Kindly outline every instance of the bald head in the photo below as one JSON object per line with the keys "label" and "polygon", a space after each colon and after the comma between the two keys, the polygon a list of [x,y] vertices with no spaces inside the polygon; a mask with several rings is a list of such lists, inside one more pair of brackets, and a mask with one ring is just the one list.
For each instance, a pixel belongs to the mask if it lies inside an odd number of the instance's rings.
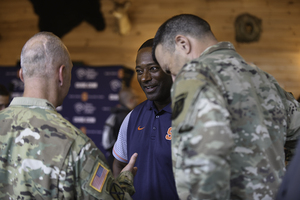
{"label": "bald head", "polygon": [[56,107],[61,105],[68,92],[71,82],[71,71],[73,66],[70,57],[69,53],[66,47],[58,37],[49,32],[39,32],[27,41],[22,50],[21,55],[21,64],[20,77],[24,84],[24,91],[23,96],[26,97],[47,99],[50,102]]}
{"label": "bald head", "polygon": [[68,68],[70,64],[70,58],[68,50],[59,38],[53,34],[49,32],[40,32],[35,35],[27,41],[22,50],[21,55],[21,67],[23,71],[23,75],[24,79],[32,77],[48,77],[52,76],[54,72],[58,67],[65,64]]}

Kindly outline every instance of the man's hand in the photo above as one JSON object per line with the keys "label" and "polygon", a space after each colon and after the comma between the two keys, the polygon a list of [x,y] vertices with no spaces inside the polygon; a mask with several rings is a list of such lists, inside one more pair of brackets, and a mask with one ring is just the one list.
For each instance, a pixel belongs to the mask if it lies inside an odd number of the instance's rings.
{"label": "man's hand", "polygon": [[130,171],[133,175],[134,176],[135,176],[137,171],[137,167],[134,167],[134,165],[136,161],[138,155],[139,154],[135,153],[131,156],[129,163],[123,168],[121,172],[126,171]]}

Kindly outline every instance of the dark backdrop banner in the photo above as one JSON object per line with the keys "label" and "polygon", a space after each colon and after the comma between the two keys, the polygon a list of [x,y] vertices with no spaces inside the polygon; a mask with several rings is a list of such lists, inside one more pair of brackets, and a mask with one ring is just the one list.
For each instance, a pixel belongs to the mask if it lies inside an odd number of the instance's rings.
{"label": "dark backdrop banner", "polygon": [[[72,72],[72,80],[69,92],[62,105],[57,108],[57,111],[79,129],[90,137],[102,152],[105,152],[102,146],[102,130],[106,119],[110,113],[110,109],[119,103],[118,93],[122,86],[123,85],[129,85],[130,80],[134,72],[131,70],[122,66],[93,67],[78,64],[80,65],[74,65]],[[11,97],[22,96],[24,88],[23,82],[19,79],[18,74],[19,66],[12,67],[8,66],[9,67],[2,66],[0,69],[0,83],[6,86],[11,92]]]}

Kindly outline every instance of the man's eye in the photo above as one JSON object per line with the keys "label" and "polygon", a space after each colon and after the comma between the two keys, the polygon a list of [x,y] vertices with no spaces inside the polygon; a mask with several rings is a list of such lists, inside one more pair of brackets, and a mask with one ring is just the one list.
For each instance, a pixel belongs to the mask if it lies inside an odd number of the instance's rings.
{"label": "man's eye", "polygon": [[158,69],[158,67],[154,66],[156,67],[151,67],[150,70],[154,71]]}

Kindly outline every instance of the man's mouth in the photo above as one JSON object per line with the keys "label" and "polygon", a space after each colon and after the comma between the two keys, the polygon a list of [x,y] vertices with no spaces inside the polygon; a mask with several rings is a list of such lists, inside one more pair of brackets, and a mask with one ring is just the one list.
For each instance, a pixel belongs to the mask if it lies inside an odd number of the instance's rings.
{"label": "man's mouth", "polygon": [[144,86],[145,92],[150,93],[156,90],[157,86]]}

